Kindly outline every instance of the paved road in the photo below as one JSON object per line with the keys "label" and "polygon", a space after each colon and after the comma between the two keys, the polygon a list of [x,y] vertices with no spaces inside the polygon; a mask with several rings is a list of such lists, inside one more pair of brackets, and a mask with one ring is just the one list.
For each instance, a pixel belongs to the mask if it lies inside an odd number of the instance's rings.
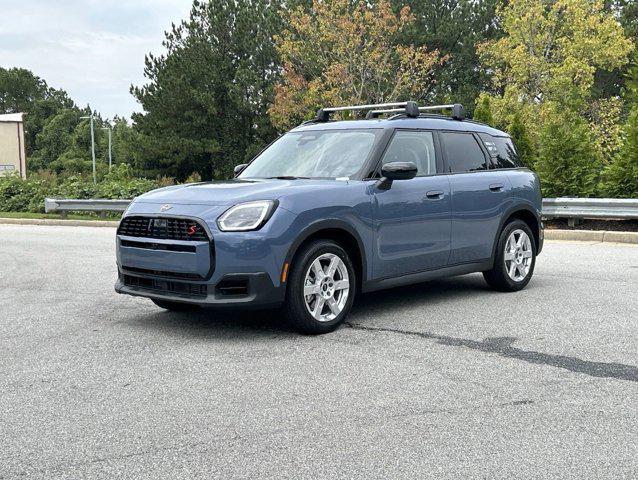
{"label": "paved road", "polygon": [[637,478],[638,468],[638,246],[548,242],[529,288],[513,295],[489,291],[478,274],[369,295],[358,300],[349,325],[327,336],[301,337],[281,328],[272,314],[174,314],[157,309],[147,300],[115,295],[114,229],[0,225],[0,478],[137,479],[196,478],[454,478]]}

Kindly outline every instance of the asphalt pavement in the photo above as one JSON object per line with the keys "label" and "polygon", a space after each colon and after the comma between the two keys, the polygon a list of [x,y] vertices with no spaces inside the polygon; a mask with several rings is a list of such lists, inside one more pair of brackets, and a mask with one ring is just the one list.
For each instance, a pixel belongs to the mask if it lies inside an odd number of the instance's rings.
{"label": "asphalt pavement", "polygon": [[0,225],[0,479],[130,479],[210,478],[231,479],[282,478],[298,479],[531,478],[638,478],[638,246],[604,243],[547,242],[530,285],[522,292],[506,294],[489,291],[479,273],[359,296],[347,325],[331,334],[313,337],[296,335],[281,325],[275,312],[228,312],[168,313],[144,299],[118,295],[112,290],[116,275],[113,228]]}

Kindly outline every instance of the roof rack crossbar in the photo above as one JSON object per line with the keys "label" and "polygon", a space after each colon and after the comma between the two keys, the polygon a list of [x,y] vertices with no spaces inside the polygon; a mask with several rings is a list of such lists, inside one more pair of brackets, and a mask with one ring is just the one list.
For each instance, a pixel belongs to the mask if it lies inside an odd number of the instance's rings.
{"label": "roof rack crossbar", "polygon": [[317,117],[311,121],[314,122],[328,122],[331,113],[343,111],[355,111],[394,108],[397,107],[403,107],[396,110],[403,112],[410,117],[418,117],[418,105],[412,101],[407,101],[405,102],[397,102],[377,104],[355,105],[351,106],[329,107],[320,109],[317,113]]}
{"label": "roof rack crossbar", "polygon": [[413,118],[418,117],[420,112],[452,109],[452,119],[461,120],[465,118],[463,105],[459,104],[451,104],[427,106],[420,107],[413,101],[408,101],[404,102],[396,102],[376,104],[354,105],[349,106],[329,107],[319,109],[315,118],[308,122],[329,122],[330,114],[334,112],[347,111],[354,111],[369,110],[365,118],[377,118],[379,115],[389,113],[403,113],[407,116]]}
{"label": "roof rack crossbar", "polygon": [[[451,109],[452,111],[452,118],[458,120],[462,120],[465,118],[464,113],[464,107],[460,104],[448,104],[444,105],[438,105],[418,107],[418,112],[437,111]],[[379,115],[393,113],[399,113],[404,112],[404,109],[396,108],[391,108],[385,109],[372,110],[367,113],[366,118],[377,118]]]}
{"label": "roof rack crossbar", "polygon": [[325,112],[332,112],[352,110],[360,110],[381,109],[393,107],[405,107],[409,102],[393,102],[395,103],[371,104],[361,105],[347,106],[333,107],[321,108]]}

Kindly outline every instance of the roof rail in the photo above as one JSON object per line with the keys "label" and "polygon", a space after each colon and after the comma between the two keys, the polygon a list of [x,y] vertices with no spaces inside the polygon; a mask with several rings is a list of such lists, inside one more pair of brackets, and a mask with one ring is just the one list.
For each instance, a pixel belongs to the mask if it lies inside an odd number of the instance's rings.
{"label": "roof rail", "polygon": [[386,109],[390,108],[403,113],[409,117],[415,118],[419,116],[419,108],[416,102],[410,101],[398,102],[378,104],[357,105],[351,106],[328,107],[319,109],[315,118],[309,122],[325,122],[329,121],[330,114],[334,112],[345,111],[353,111]]}
{"label": "roof rail", "polygon": [[[449,104],[445,105],[438,105],[430,106],[418,107],[418,112],[437,111],[452,109],[452,118],[456,120],[463,120],[465,116],[464,108],[462,104]],[[396,108],[386,109],[372,110],[367,113],[366,118],[370,119],[372,118],[376,118],[382,114],[395,113],[401,113],[405,110]]]}

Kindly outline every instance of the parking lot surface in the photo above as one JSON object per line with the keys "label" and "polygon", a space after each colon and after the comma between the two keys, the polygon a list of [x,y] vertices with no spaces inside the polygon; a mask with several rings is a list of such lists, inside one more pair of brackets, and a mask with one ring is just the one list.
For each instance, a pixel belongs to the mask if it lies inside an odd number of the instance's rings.
{"label": "parking lot surface", "polygon": [[547,242],[531,284],[522,292],[506,294],[489,291],[480,273],[359,296],[347,325],[326,336],[301,336],[285,329],[274,312],[228,312],[168,313],[145,299],[117,295],[113,289],[116,273],[113,228],[56,227],[0,225],[0,478],[137,479],[200,478],[380,478],[638,478],[638,246],[595,243]]}

